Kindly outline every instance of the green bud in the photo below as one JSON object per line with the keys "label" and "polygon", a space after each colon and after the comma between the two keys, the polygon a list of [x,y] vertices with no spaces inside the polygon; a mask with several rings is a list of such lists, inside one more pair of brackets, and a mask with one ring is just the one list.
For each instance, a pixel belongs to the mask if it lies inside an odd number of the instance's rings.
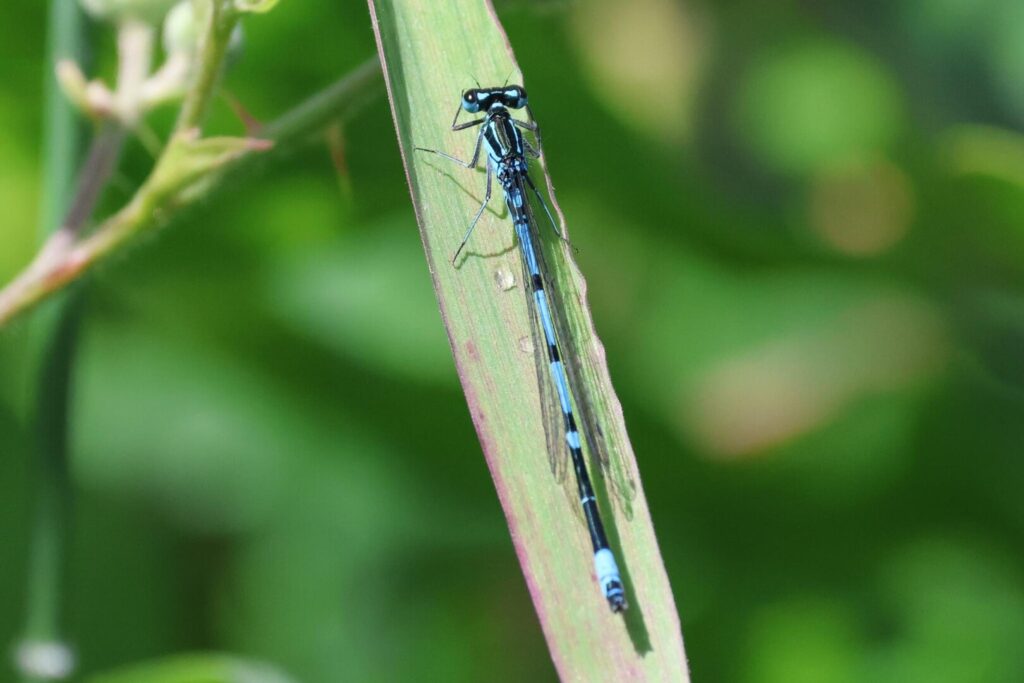
{"label": "green bud", "polygon": [[180,52],[189,53],[194,52],[198,43],[201,28],[197,20],[191,0],[184,0],[173,7],[167,15],[163,25],[162,39],[165,51],[170,54]]}

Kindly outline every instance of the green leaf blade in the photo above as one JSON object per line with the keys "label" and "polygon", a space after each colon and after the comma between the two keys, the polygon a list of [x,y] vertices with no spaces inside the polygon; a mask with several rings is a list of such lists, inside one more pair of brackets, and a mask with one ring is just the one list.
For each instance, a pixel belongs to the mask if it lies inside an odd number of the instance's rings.
{"label": "green leaf blade", "polygon": [[[530,318],[523,287],[518,249],[497,189],[456,268],[449,262],[465,229],[483,198],[484,176],[433,155],[413,152],[415,147],[434,148],[468,160],[475,141],[473,132],[454,133],[448,130],[462,91],[478,79],[483,86],[522,81],[506,38],[491,7],[467,0],[439,3],[424,0],[369,0],[400,144],[427,259],[464,391],[556,668],[565,680],[686,680],[688,676],[678,616],[653,529],[619,403],[610,382],[603,352],[585,302],[586,285],[563,243],[549,247],[548,260],[573,340],[562,340],[578,357],[577,377],[602,428],[608,451],[615,455],[612,474],[636,484],[628,505],[613,505],[609,492],[616,485],[599,474],[595,456],[590,455],[590,467],[609,535],[623,571],[631,606],[624,616],[611,615],[595,581],[590,542],[572,493],[560,490],[550,472],[530,336]],[[548,186],[546,175],[534,177]]]}

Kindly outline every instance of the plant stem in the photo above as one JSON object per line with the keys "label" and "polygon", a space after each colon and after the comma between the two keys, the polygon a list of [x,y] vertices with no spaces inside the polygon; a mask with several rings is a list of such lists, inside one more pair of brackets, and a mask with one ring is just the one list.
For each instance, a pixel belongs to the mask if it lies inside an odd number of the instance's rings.
{"label": "plant stem", "polygon": [[[46,72],[44,92],[43,179],[39,232],[41,242],[57,229],[64,215],[74,183],[81,143],[82,131],[80,115],[66,99],[51,68]],[[60,59],[71,59],[82,62],[86,55],[85,22],[77,3],[67,3],[60,0],[50,0],[48,35],[48,65],[56,64]]]}
{"label": "plant stem", "polygon": [[260,132],[260,137],[274,142],[277,149],[298,141],[312,133],[318,133],[335,121],[356,111],[371,98],[377,96],[381,90],[371,86],[382,86],[380,64],[378,58],[374,56],[331,85],[307,99],[275,120],[266,124]]}
{"label": "plant stem", "polygon": [[[29,547],[24,639],[16,654],[19,672],[25,681],[43,681],[67,675],[73,667],[72,650],[62,642],[66,557],[71,510],[67,449],[67,412],[68,382],[74,339],[74,302],[66,300],[54,312],[56,318],[39,322],[36,332],[48,341],[42,355],[37,402],[32,417],[36,467],[36,498]],[[81,135],[78,113],[66,101],[51,70],[47,74],[45,112],[43,202],[40,215],[40,240],[58,230],[73,188]],[[51,0],[48,33],[48,64],[56,64],[58,59],[69,58],[81,62],[86,53],[85,22],[77,3]],[[71,215],[81,213],[86,205],[72,202]]]}
{"label": "plant stem", "polygon": [[[222,186],[228,172],[241,171],[254,163],[265,146],[254,144],[247,150],[238,154],[225,166],[209,172],[201,183],[190,186],[188,193],[158,192],[149,181],[145,182],[126,206],[99,225],[91,235],[77,244],[60,234],[55,235],[43,248],[28,267],[0,292],[0,328],[17,315],[76,280],[108,254],[121,248],[135,234],[162,224],[182,209],[207,199]],[[263,129],[259,140],[270,142],[277,148],[283,148],[321,130],[332,121],[349,116],[361,106],[380,83],[380,67],[376,58],[372,58],[332,85],[297,106]]]}
{"label": "plant stem", "polygon": [[32,434],[36,461],[35,504],[30,541],[25,638],[19,651],[19,664],[26,681],[41,681],[64,677],[73,667],[72,649],[63,639],[68,547],[72,529],[73,495],[70,479],[68,451],[68,435],[71,373],[77,336],[81,291],[75,290],[67,293],[39,326],[46,335],[38,378],[38,393],[32,421]]}
{"label": "plant stem", "polygon": [[232,32],[237,24],[239,14],[234,11],[231,0],[209,0],[207,20],[200,46],[200,54],[193,83],[186,95],[175,128],[176,132],[198,127],[202,122],[218,81],[223,69],[224,57],[228,48]]}
{"label": "plant stem", "polygon": [[100,193],[105,186],[116,166],[126,135],[126,129],[121,125],[113,121],[102,124],[91,145],[90,151],[79,175],[79,186],[65,219],[59,227],[58,233],[64,233],[69,241],[78,235],[91,215]]}
{"label": "plant stem", "polygon": [[[66,450],[66,429],[68,382],[73,345],[78,291],[58,305],[48,319],[39,323],[38,338],[43,346],[35,419],[36,445],[41,466],[40,481],[40,517],[36,529],[40,532],[58,523],[64,516],[53,511],[65,498],[67,473]],[[125,135],[124,129],[118,124],[108,122],[94,139],[80,175],[78,189],[56,234],[74,235],[90,216],[101,191],[112,175]],[[38,591],[29,590],[30,605],[33,594],[49,592],[45,587],[53,583],[53,563],[47,559],[54,554],[47,548],[46,533],[32,535],[41,540],[39,563],[31,562],[30,581],[39,584]],[[61,192],[50,204],[66,204],[71,187],[57,188],[56,180],[62,175],[48,170],[47,193]],[[33,624],[40,621],[43,631],[54,631],[54,623],[41,624],[54,610],[42,609],[38,618],[31,616],[36,613],[30,609],[29,634],[34,632]],[[78,136],[76,132],[71,143],[74,147]]]}

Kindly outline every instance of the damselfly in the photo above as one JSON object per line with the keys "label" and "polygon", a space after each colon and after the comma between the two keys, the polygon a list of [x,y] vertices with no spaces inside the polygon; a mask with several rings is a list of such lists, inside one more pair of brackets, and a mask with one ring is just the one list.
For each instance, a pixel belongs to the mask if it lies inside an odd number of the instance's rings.
{"label": "damselfly", "polygon": [[[610,548],[583,453],[580,433],[573,406],[573,389],[578,396],[578,387],[571,387],[556,334],[558,313],[544,288],[547,277],[541,241],[527,196],[528,187],[543,208],[556,233],[562,237],[543,197],[529,175],[527,157],[539,158],[542,135],[528,104],[526,92],[520,85],[507,86],[469,89],[464,92],[451,126],[453,132],[480,125],[472,158],[467,162],[440,151],[422,148],[416,150],[437,154],[469,168],[477,167],[482,149],[486,152],[486,186],[484,200],[465,233],[451,261],[456,262],[490,200],[493,174],[501,186],[519,245],[524,269],[524,288],[530,297],[535,336],[540,343],[534,345],[539,362],[549,368],[549,378],[544,378],[544,371],[538,372],[542,395],[549,394],[547,383],[553,383],[563,427],[554,427],[561,430],[575,473],[579,499],[594,550],[595,571],[602,592],[613,612],[624,611],[627,606],[623,584],[613,552]],[[457,119],[463,110],[471,114],[484,113],[483,117],[459,124]],[[513,118],[509,109],[525,109],[528,121]],[[548,453],[551,458],[565,457],[560,446],[556,446],[561,453]],[[534,134],[534,145],[523,134],[523,130]],[[596,427],[584,424],[584,429]],[[545,424],[550,436],[551,428]]]}

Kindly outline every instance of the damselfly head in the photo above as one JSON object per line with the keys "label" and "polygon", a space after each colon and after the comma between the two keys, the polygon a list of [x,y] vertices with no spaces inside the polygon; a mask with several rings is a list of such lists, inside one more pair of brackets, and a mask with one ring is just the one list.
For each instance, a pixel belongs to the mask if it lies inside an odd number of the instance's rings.
{"label": "damselfly head", "polygon": [[463,91],[461,105],[464,110],[470,113],[477,113],[483,110],[489,110],[495,105],[500,105],[508,108],[519,109],[527,105],[527,96],[524,88],[518,85],[489,88],[476,88]]}

